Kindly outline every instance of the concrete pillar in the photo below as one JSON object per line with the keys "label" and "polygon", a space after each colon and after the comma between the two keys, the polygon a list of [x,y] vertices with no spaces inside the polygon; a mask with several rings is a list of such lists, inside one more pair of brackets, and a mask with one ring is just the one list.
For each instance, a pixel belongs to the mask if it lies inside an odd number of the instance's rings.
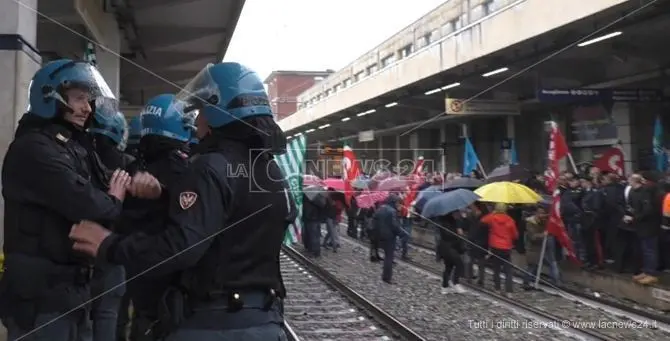
{"label": "concrete pillar", "polygon": [[[37,17],[36,10],[38,0],[21,0],[20,3],[13,1],[0,1],[0,73],[2,81],[0,85],[0,150],[2,154],[0,158],[1,163],[9,143],[12,141],[18,120],[27,109],[29,96],[29,85],[34,73],[41,67],[41,59],[36,49]],[[4,204],[0,196],[0,215],[4,215]],[[0,247],[4,240],[3,233],[4,229],[0,229]]]}
{"label": "concrete pillar", "polygon": [[412,158],[413,160],[417,160],[420,155],[419,137],[419,133],[418,132],[414,132],[410,134],[409,141],[409,146],[412,152]]}
{"label": "concrete pillar", "polygon": [[112,14],[104,12],[101,3],[97,1],[81,0],[74,0],[74,6],[88,30],[97,44],[96,49],[96,55],[99,68],[102,75],[118,98],[120,89],[120,61],[121,35],[115,18]]}
{"label": "concrete pillar", "polygon": [[[507,116],[506,119],[506,137],[512,142],[515,138],[515,117],[513,116]],[[503,159],[505,160],[507,164],[511,163],[511,149],[507,149],[503,151]],[[518,154],[518,149],[517,152]]]}
{"label": "concrete pillar", "polygon": [[396,159],[395,166],[399,168],[402,157],[401,159],[401,139],[400,135],[396,135],[395,138],[395,145]]}
{"label": "concrete pillar", "polygon": [[[632,128],[630,116],[631,112],[630,107],[628,103],[615,103],[612,109],[612,117],[617,129],[618,136],[621,142],[624,156],[624,166],[625,174],[631,174],[633,171],[633,154],[631,128]],[[650,136],[648,140],[652,140]]]}
{"label": "concrete pillar", "polygon": [[442,149],[440,155],[440,172],[444,173],[445,171],[446,173],[446,159],[447,157],[445,148],[443,146],[447,141],[447,129],[446,124],[443,123],[440,127],[439,130],[439,138],[440,148]]}
{"label": "concrete pillar", "polygon": [[[379,136],[377,141],[378,141],[377,147],[378,151],[378,160],[384,160],[384,152],[383,137]],[[376,172],[378,169],[373,170]]]}

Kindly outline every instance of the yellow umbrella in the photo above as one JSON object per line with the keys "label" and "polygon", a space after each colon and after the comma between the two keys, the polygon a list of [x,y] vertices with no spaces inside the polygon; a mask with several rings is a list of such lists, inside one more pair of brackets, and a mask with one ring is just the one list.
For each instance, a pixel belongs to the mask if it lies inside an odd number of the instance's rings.
{"label": "yellow umbrella", "polygon": [[542,197],[534,191],[526,186],[521,184],[503,181],[501,182],[496,182],[482,186],[474,192],[481,197],[480,201],[501,203],[510,204],[535,204],[541,201]]}

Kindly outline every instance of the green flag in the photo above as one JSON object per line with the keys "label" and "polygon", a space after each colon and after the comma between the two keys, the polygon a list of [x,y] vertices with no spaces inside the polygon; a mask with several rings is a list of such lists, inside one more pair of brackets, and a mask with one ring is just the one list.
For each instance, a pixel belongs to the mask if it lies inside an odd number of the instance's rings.
{"label": "green flag", "polygon": [[290,187],[290,193],[295,203],[298,213],[295,223],[290,226],[285,236],[284,243],[288,245],[298,242],[301,237],[302,226],[303,192],[303,178],[305,170],[306,144],[306,139],[304,135],[301,135],[289,141],[286,153],[275,157],[275,160],[282,171]]}

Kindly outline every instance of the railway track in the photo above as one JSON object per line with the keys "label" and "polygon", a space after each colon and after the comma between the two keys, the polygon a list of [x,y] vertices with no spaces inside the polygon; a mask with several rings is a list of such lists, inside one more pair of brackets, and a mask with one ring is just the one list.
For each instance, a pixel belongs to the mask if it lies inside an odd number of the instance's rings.
{"label": "railway track", "polygon": [[[561,328],[583,339],[596,340],[627,340],[644,338],[659,339],[670,339],[670,326],[662,320],[650,318],[648,314],[639,314],[633,309],[624,310],[595,301],[585,295],[577,296],[544,286],[539,291],[527,292],[516,292],[512,298],[505,297],[492,290],[492,285],[489,279],[484,287],[470,284],[465,281],[460,281],[468,290],[490,298],[507,306],[511,309],[522,311],[538,320]],[[428,254],[424,261],[416,260],[398,262],[441,278],[442,274],[442,264],[434,261],[434,252],[423,247],[421,251]],[[357,240],[342,236],[340,240],[368,249],[366,245]],[[516,279],[516,283],[520,283],[521,279]]]}
{"label": "railway track", "polygon": [[[540,291],[546,293],[556,296],[561,296],[567,299],[578,299],[583,303],[590,306],[615,312],[618,315],[625,315],[632,319],[641,323],[647,322],[649,325],[652,321],[660,327],[666,329],[670,334],[670,316],[662,312],[649,309],[644,309],[644,307],[636,307],[631,304],[626,304],[626,302],[619,302],[614,300],[602,298],[590,292],[585,292],[586,288],[576,288],[564,285],[558,286],[550,286],[541,283],[548,283],[550,279],[544,274],[541,275]],[[434,247],[419,244],[415,242],[411,242],[410,247],[415,249],[417,252],[429,255],[435,257]],[[521,285],[522,279],[515,273],[515,282]],[[490,271],[486,272],[491,275]]]}
{"label": "railway track", "polygon": [[284,304],[284,313],[286,321],[285,330],[290,340],[295,341],[358,340],[356,341],[389,340],[424,341],[425,339],[384,311],[291,247],[284,247],[280,256],[282,275],[288,294]]}

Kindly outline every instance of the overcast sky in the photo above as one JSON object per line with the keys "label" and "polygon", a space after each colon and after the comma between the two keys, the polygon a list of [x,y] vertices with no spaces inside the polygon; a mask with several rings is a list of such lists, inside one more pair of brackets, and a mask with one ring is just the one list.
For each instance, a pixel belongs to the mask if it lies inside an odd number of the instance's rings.
{"label": "overcast sky", "polygon": [[247,0],[226,56],[224,60],[239,62],[257,71],[264,80],[273,70],[323,70],[330,69],[339,70],[436,7],[446,0],[391,1],[387,0],[341,0],[337,1],[313,0]]}

